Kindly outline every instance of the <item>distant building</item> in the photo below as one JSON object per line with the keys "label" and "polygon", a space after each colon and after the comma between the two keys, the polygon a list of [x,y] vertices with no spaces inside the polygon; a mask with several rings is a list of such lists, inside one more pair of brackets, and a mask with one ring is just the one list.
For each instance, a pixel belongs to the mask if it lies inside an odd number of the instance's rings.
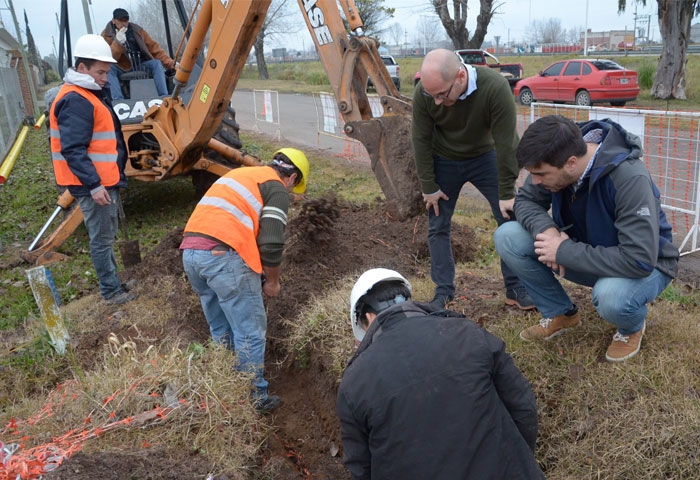
{"label": "distant building", "polygon": [[582,32],[580,39],[581,48],[583,48],[585,43],[589,46],[597,46],[599,51],[608,50],[617,50],[620,44],[626,45],[633,45],[635,40],[634,31],[630,30],[615,30],[598,32],[594,32],[589,29],[585,35]]}

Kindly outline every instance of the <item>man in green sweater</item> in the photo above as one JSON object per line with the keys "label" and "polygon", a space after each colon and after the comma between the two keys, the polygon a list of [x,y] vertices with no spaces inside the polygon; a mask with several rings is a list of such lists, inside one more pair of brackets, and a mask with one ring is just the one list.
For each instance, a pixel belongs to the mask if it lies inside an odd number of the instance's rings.
{"label": "man in green sweater", "polygon": [[[507,80],[494,70],[462,63],[461,58],[451,50],[437,49],[426,54],[421,67],[421,80],[413,91],[412,142],[417,172],[429,217],[428,241],[431,257],[431,277],[436,286],[432,304],[441,308],[453,300],[455,291],[454,279],[455,267],[451,243],[451,220],[459,194],[465,183],[471,182],[488,201],[498,225],[515,218],[512,210],[515,196],[515,182],[519,173],[515,153],[518,144],[515,103]],[[535,309],[534,304],[514,272],[501,261],[501,269],[506,289],[506,304],[525,310]]]}

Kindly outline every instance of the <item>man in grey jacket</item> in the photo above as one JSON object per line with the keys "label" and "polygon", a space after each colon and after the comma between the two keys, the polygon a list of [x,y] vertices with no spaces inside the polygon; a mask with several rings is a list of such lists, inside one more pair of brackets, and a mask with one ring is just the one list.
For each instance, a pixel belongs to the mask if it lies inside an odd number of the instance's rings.
{"label": "man in grey jacket", "polygon": [[361,275],[351,292],[351,322],[356,341],[361,342],[342,377],[337,400],[337,411],[341,426],[345,465],[354,479],[414,479],[475,479],[535,480],[544,478],[533,454],[538,432],[537,405],[529,384],[506,352],[504,342],[461,315],[429,304],[411,301],[411,287],[408,281],[396,271],[376,267]]}
{"label": "man in grey jacket", "polygon": [[519,336],[525,340],[550,339],[580,324],[580,314],[555,275],[592,288],[592,301],[599,315],[618,329],[605,355],[609,362],[623,362],[639,353],[646,324],[647,304],[656,298],[677,274],[679,251],[672,243],[672,230],[661,207],[659,192],[641,158],[642,152],[640,139],[609,119],[576,124],[563,116],[553,115],[539,119],[528,127],[521,140],[516,153],[519,165],[531,173],[517,194],[514,208],[518,221],[499,226],[495,234],[495,245],[500,256],[518,275],[543,316],[539,323],[522,331]]}

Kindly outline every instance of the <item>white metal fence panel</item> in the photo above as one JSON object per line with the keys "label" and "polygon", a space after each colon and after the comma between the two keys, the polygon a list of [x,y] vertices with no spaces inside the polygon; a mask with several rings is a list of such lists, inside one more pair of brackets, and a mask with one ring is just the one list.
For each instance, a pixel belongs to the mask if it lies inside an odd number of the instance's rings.
{"label": "white metal fence panel", "polygon": [[642,139],[644,159],[653,179],[660,191],[662,205],[673,228],[674,242],[679,246],[682,255],[700,250],[698,243],[698,235],[700,228],[700,112],[665,111],[623,108],[593,107],[583,107],[572,105],[557,105],[542,103],[531,103],[529,123],[543,116],[557,114],[579,121],[608,118],[618,123]]}

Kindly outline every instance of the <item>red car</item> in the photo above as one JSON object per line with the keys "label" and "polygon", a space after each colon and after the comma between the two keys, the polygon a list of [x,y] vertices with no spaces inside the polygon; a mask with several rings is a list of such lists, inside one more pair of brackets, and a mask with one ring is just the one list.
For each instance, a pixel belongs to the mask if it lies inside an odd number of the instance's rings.
{"label": "red car", "polygon": [[514,94],[524,106],[535,101],[572,102],[581,106],[589,106],[595,103],[609,102],[613,106],[624,106],[627,102],[635,100],[640,90],[638,83],[636,71],[626,69],[613,61],[604,59],[590,60],[575,59],[556,62],[540,72],[538,76],[529,77],[519,81],[514,88]]}

